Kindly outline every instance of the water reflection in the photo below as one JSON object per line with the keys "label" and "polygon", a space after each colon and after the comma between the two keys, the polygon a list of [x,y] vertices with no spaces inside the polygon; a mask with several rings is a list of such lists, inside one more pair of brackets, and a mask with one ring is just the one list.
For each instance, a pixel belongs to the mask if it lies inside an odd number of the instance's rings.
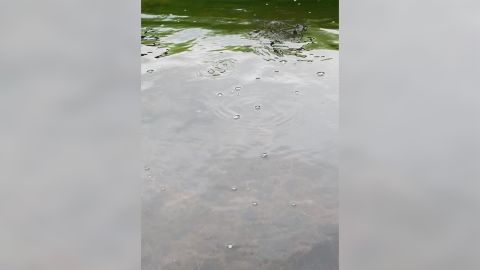
{"label": "water reflection", "polygon": [[273,269],[279,270],[338,269],[338,213],[336,136],[338,124],[338,34],[336,13],[318,7],[332,2],[302,1],[248,1],[244,0],[154,1],[144,0],[142,8],[142,64],[143,144],[145,164],[142,204],[142,269],[214,270]]}

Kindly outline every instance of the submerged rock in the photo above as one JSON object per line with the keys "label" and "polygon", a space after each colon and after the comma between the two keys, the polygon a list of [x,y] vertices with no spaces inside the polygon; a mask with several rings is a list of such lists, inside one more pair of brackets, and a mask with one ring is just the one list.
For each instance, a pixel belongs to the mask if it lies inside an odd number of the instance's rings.
{"label": "submerged rock", "polygon": [[297,42],[302,39],[304,34],[307,30],[307,26],[302,24],[290,25],[284,22],[276,21],[272,21],[265,24],[263,29],[256,30],[251,33],[251,35],[257,36],[269,39],[271,40],[271,47],[276,43],[281,43],[286,41]]}
{"label": "submerged rock", "polygon": [[303,46],[290,46],[285,43],[300,43],[313,42],[312,40],[304,37],[304,35],[307,31],[307,26],[303,24],[299,24],[291,25],[284,22],[276,21],[272,21],[263,25],[261,29],[254,30],[250,33],[250,37],[254,39],[265,39],[269,40],[264,48],[269,54],[273,54],[279,57],[286,55],[294,55],[302,57],[304,56],[299,53],[304,50]]}

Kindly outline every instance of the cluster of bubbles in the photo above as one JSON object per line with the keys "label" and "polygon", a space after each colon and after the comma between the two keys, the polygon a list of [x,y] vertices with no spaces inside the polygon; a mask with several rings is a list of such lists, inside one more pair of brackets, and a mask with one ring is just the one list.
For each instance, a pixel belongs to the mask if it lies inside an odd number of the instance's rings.
{"label": "cluster of bubbles", "polygon": [[[241,86],[236,86],[232,92],[233,93],[237,93],[239,96],[239,93],[242,88]],[[265,159],[269,158],[269,154],[266,152],[260,154],[260,158]],[[254,107],[255,111],[259,111],[263,108],[262,107],[261,105],[255,105]],[[289,206],[293,208],[297,207],[297,203],[292,201],[293,202],[289,202]],[[235,247],[234,244],[228,244],[224,246],[228,249],[232,249]],[[324,73],[326,72],[320,71],[316,73],[317,76],[322,77],[326,74]],[[252,201],[251,205],[255,207],[260,205],[258,201]],[[229,189],[234,192],[238,191],[238,187],[237,186],[233,186]],[[240,118],[240,114],[234,114],[233,119],[235,120],[239,120]],[[224,95],[221,91],[216,94],[218,97],[222,97]],[[279,62],[283,64],[287,63],[287,60],[280,60]],[[296,90],[293,92],[297,95],[301,94],[299,90]],[[256,76],[255,80],[260,80],[261,78]],[[274,70],[275,73],[279,73],[281,71],[277,70]]]}
{"label": "cluster of bubbles", "polygon": [[[265,159],[269,158],[269,154],[266,152],[264,152],[260,154],[260,158]],[[239,94],[239,93],[242,88],[241,86],[236,86],[232,92],[233,93],[237,92],[235,93]],[[297,203],[293,201],[292,201],[288,203],[288,205],[293,208],[297,207]],[[251,201],[251,206],[255,207],[259,206],[259,202],[257,201]],[[228,249],[234,249],[235,245],[233,244],[227,244],[224,246]],[[317,76],[322,77],[326,74],[324,73],[326,72],[320,71],[315,73]],[[231,186],[230,189],[233,193],[238,191],[238,187],[236,186]],[[254,107],[255,111],[259,111],[263,108],[262,107],[261,105],[255,105]],[[234,114],[233,119],[235,120],[239,120],[240,118],[240,114]],[[216,95],[220,97],[224,96],[222,92],[218,92]],[[287,60],[280,60],[279,62],[283,64],[287,63]],[[297,95],[301,94],[299,90],[296,90],[293,92]],[[256,76],[255,80],[260,80],[261,78]],[[279,73],[281,71],[277,70],[274,70],[275,73]]]}

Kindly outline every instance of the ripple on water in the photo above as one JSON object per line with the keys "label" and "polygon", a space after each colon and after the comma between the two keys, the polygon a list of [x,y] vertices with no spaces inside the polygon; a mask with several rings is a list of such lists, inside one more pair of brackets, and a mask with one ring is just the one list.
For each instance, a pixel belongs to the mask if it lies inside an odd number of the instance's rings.
{"label": "ripple on water", "polygon": [[212,78],[221,76],[225,76],[231,73],[231,72],[235,65],[236,61],[237,60],[230,58],[226,58],[228,59],[222,59],[214,61],[211,61],[207,62],[206,70],[199,72],[199,77],[203,77]]}
{"label": "ripple on water", "polygon": [[294,119],[299,109],[299,104],[295,96],[291,94],[291,90],[281,89],[277,89],[273,86],[267,86],[269,87],[252,89],[249,87],[242,88],[240,96],[238,90],[233,90],[231,95],[224,95],[221,99],[217,98],[213,101],[211,97],[207,98],[206,103],[213,115],[221,119],[236,119],[241,118],[235,115],[241,115],[242,121],[242,127],[247,130],[254,130],[270,129],[274,127],[287,127],[290,122]]}

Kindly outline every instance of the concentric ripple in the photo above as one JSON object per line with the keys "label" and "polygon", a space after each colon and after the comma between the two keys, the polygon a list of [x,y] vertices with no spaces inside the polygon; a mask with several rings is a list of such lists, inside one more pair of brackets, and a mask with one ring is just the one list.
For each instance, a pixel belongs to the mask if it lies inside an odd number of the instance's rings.
{"label": "concentric ripple", "polygon": [[209,99],[207,102],[215,116],[220,119],[231,119],[235,115],[241,115],[240,121],[242,121],[242,126],[247,129],[274,127],[284,126],[294,118],[299,108],[299,104],[296,100],[294,95],[291,91],[284,89],[263,89],[260,87],[251,87],[247,86],[240,90],[240,95],[236,89],[225,89],[224,92],[226,95],[221,97],[215,96]]}
{"label": "concentric ripple", "polygon": [[228,59],[219,59],[221,60],[207,62],[206,65],[207,66],[205,70],[199,72],[199,77],[213,77],[224,76],[229,75],[232,71],[235,65],[236,60],[231,58],[226,58]]}

